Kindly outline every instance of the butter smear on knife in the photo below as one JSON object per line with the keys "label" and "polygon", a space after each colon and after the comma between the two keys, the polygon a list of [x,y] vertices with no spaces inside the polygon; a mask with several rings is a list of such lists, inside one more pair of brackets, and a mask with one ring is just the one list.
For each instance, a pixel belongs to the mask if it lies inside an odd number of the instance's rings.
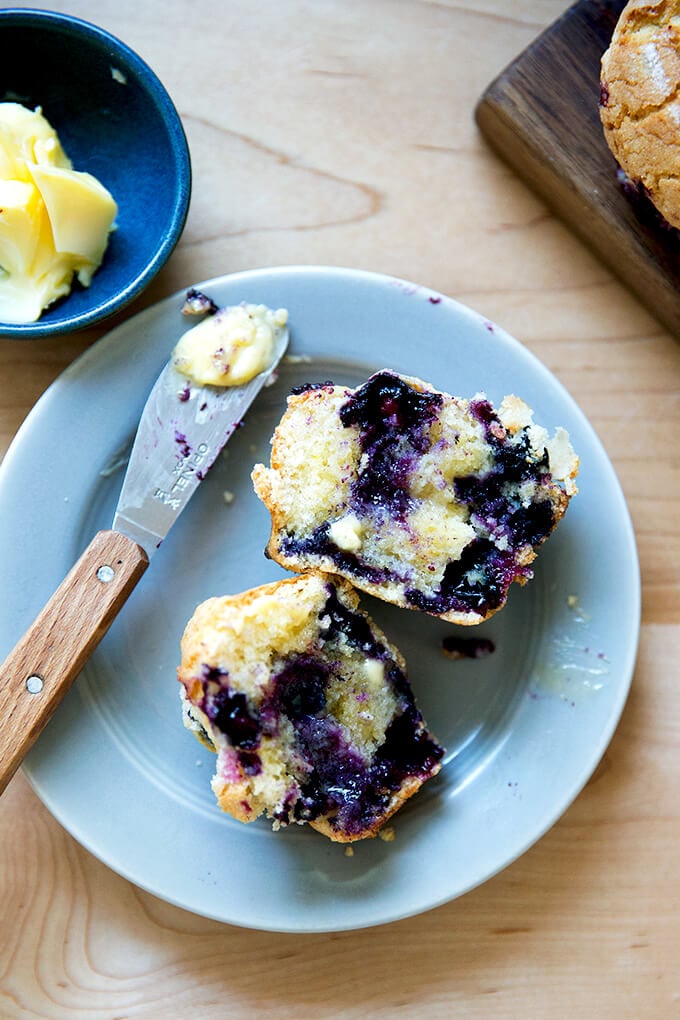
{"label": "butter smear on knife", "polygon": [[272,364],[276,339],[288,320],[288,312],[284,309],[272,310],[263,305],[243,303],[237,306],[221,308],[187,331],[180,339],[173,352],[173,364],[177,370],[198,385],[239,386],[249,381]]}
{"label": "butter smear on knife", "polygon": [[102,261],[117,212],[117,205],[108,190],[92,174],[74,171],[55,131],[39,109],[30,110],[16,102],[0,103],[0,320],[15,323],[35,322],[46,307],[70,292],[74,276],[86,288]]}

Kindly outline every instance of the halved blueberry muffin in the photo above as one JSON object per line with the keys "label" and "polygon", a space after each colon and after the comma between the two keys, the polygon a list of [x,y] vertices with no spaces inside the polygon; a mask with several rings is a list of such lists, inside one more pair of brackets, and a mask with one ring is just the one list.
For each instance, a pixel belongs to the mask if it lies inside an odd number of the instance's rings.
{"label": "halved blueberry muffin", "polygon": [[293,393],[272,440],[271,466],[256,465],[253,474],[254,488],[271,513],[272,529],[266,553],[291,571],[317,570],[342,576],[361,589],[397,605],[423,611],[458,624],[477,624],[505,605],[510,583],[528,581],[536,551],[561,519],[574,492],[578,461],[564,429],[558,428],[553,437],[533,422],[532,410],[517,397],[507,396],[496,410],[482,393],[469,401],[439,392],[421,381],[383,369],[355,390],[327,383],[302,387]]}
{"label": "halved blueberry muffin", "polygon": [[197,608],[183,635],[180,675],[186,725],[218,753],[212,786],[221,809],[246,823],[265,813],[278,826],[305,822],[337,842],[350,842],[375,835],[400,806],[440,769],[443,750],[429,733],[415,704],[400,653],[358,607],[358,596],[346,582],[310,573],[252,589],[240,595],[209,599]]}

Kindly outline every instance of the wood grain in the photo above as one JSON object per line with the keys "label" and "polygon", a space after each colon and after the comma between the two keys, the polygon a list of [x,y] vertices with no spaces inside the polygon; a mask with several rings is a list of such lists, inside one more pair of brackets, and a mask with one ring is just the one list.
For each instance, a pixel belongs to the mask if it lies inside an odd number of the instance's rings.
{"label": "wood grain", "polygon": [[0,667],[0,790],[1,794],[122,607],[148,565],[148,556],[143,549],[124,535],[113,531],[103,531],[96,534],[77,562]]}
{"label": "wood grain", "polygon": [[[190,9],[179,0],[71,0],[46,5],[99,23],[135,48],[160,76],[182,114],[192,150],[195,186],[187,229],[169,263],[128,314],[186,285],[240,268],[301,263],[346,265],[391,273],[420,282],[467,303],[512,332],[556,374],[590,418],[618,473],[636,528],[643,581],[643,627],[636,674],[624,715],[599,769],[567,813],[539,843],[482,888],[426,914],[372,930],[313,936],[276,935],[220,925],[161,902],[107,869],[59,825],[18,772],[0,799],[0,1017],[4,1020],[260,1019],[399,1018],[667,1020],[680,1016],[679,816],[680,724],[677,666],[680,656],[680,464],[670,438],[680,430],[680,346],[640,301],[481,137],[474,119],[475,104],[491,82],[566,9],[563,0],[375,0],[361,4],[281,0],[206,0]],[[0,341],[0,451],[53,377],[97,339],[91,332],[48,342]]]}
{"label": "wood grain", "polygon": [[667,227],[645,196],[623,187],[617,178],[617,166],[603,136],[598,107],[601,55],[607,47],[625,0],[581,0],[525,50],[486,90],[476,109],[476,119],[488,142],[625,283],[666,327],[680,336],[680,232]]}

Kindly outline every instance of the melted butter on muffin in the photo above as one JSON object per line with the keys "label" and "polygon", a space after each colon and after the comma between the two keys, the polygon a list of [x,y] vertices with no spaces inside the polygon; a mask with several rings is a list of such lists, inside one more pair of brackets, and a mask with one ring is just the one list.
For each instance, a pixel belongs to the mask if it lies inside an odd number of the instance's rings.
{"label": "melted butter on muffin", "polygon": [[334,544],[340,549],[350,552],[356,552],[361,548],[362,540],[362,524],[359,518],[354,514],[350,513],[332,522],[329,528],[329,537]]}

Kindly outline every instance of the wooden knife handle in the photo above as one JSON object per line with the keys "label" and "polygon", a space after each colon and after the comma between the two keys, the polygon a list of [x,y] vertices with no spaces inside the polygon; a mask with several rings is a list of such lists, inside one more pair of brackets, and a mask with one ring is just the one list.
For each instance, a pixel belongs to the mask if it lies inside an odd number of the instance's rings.
{"label": "wooden knife handle", "polygon": [[132,540],[115,531],[103,531],[98,533],[38,616],[0,667],[0,792],[1,794],[84,665],[108,629],[149,564],[146,552]]}

